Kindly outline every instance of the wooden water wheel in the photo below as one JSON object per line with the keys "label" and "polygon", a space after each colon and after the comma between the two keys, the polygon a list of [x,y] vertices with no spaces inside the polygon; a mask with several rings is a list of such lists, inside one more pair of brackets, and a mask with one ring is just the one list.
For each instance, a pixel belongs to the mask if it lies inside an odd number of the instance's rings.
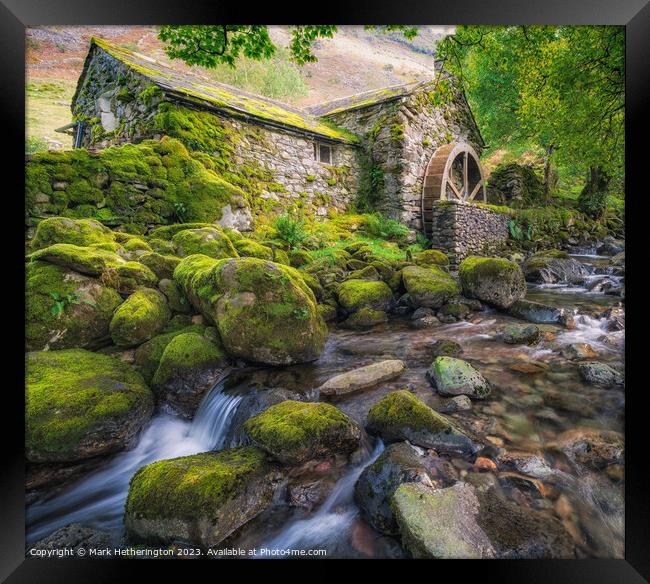
{"label": "wooden water wheel", "polygon": [[438,148],[430,160],[425,172],[422,196],[422,213],[424,233],[428,236],[432,233],[432,215],[433,203],[440,200],[456,200],[466,202],[472,201],[478,196],[485,202],[486,198],[484,177],[477,154],[469,144],[463,143],[450,143]]}

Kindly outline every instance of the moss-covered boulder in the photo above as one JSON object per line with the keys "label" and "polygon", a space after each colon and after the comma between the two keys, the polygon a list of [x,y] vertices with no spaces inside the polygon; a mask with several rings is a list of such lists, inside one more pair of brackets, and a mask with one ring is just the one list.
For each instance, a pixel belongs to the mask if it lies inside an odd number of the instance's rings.
{"label": "moss-covered boulder", "polygon": [[503,341],[508,344],[521,344],[534,345],[541,339],[541,333],[540,328],[533,324],[525,325],[515,324],[511,324],[504,327],[502,334]]}
{"label": "moss-covered boulder", "polygon": [[180,261],[180,258],[172,255],[167,255],[154,252],[150,252],[139,256],[137,261],[150,269],[156,276],[158,280],[167,279],[172,279],[174,270]]}
{"label": "moss-covered boulder", "polygon": [[435,358],[427,373],[427,377],[431,383],[442,396],[449,396],[466,395],[473,399],[485,399],[491,391],[490,385],[476,369],[464,360],[448,356],[440,356]]}
{"label": "moss-covered boulder", "polygon": [[393,496],[392,506],[400,531],[403,545],[416,558],[461,559],[505,558],[515,559],[575,558],[575,544],[559,520],[541,512],[510,503],[502,498],[494,489],[480,490],[468,483],[458,482],[448,488],[436,489],[414,481],[399,486]]}
{"label": "moss-covered boulder", "polygon": [[288,254],[290,265],[294,267],[298,268],[309,265],[314,261],[310,253],[304,250],[291,250]]}
{"label": "moss-covered boulder", "polygon": [[127,261],[127,262],[106,268],[103,272],[101,276],[102,281],[114,288],[123,295],[129,295],[141,287],[155,287],[158,281],[157,276],[147,266],[135,261]]}
{"label": "moss-covered boulder", "polygon": [[173,236],[172,241],[175,246],[178,255],[183,257],[195,254],[202,254],[215,259],[238,257],[239,254],[228,237],[220,227],[216,226],[193,229],[188,229],[180,231]]}
{"label": "moss-covered boulder", "polygon": [[115,289],[106,286],[100,281],[63,268],[57,265],[36,261],[28,264],[26,270],[26,323],[25,330],[27,350],[79,348],[95,348],[110,341],[109,324],[117,307],[122,303],[122,299]]}
{"label": "moss-covered boulder", "polygon": [[226,259],[217,261],[199,254],[184,259],[175,270],[174,278],[195,308],[217,327],[226,351],[231,355],[251,361],[275,365],[283,365],[312,361],[321,354],[327,334],[327,327],[318,310],[314,295],[295,269],[275,263],[253,258]]}
{"label": "moss-covered boulder", "polygon": [[356,391],[372,387],[380,383],[399,377],[407,367],[403,361],[394,359],[380,361],[336,375],[323,383],[319,388],[319,393],[323,395],[334,396],[344,395]]}
{"label": "moss-covered boulder", "polygon": [[88,246],[92,244],[100,244],[114,241],[113,232],[98,221],[91,219],[74,219],[63,217],[52,217],[39,222],[33,239],[31,243],[32,249],[36,250],[56,244],[66,243],[81,246]]}
{"label": "moss-covered boulder", "polygon": [[188,314],[192,312],[192,308],[184,293],[174,281],[170,279],[161,279],[158,285],[160,290],[166,297],[170,310],[175,313],[184,314]]}
{"label": "moss-covered boulder", "polygon": [[389,307],[392,297],[392,293],[389,287],[382,281],[373,281],[358,279],[352,279],[344,282],[338,287],[338,300],[340,305],[348,312],[355,312],[362,308],[368,308],[376,310],[386,311]]}
{"label": "moss-covered boulder", "polygon": [[399,390],[388,394],[371,407],[368,413],[366,428],[368,432],[379,436],[386,442],[394,442],[407,440],[414,444],[427,448],[433,448],[438,451],[451,453],[472,454],[478,450],[477,446],[448,418],[432,409],[407,390]]}
{"label": "moss-covered boulder", "polygon": [[146,382],[150,385],[156,371],[165,348],[174,337],[180,334],[193,332],[194,333],[204,334],[206,328],[205,325],[196,324],[194,325],[182,326],[173,330],[167,331],[157,335],[137,347],[135,351],[135,365],[137,369],[143,376]]}
{"label": "moss-covered boulder", "polygon": [[445,267],[449,266],[449,258],[444,252],[434,249],[430,249],[421,252],[413,258],[414,263],[419,266],[440,266]]}
{"label": "moss-covered boulder", "polygon": [[112,357],[80,349],[37,352],[28,353],[26,359],[26,455],[29,462],[71,462],[113,453],[128,447],[153,412],[153,396],[141,377],[131,366]]}
{"label": "moss-covered boulder", "polygon": [[356,423],[334,406],[323,403],[300,402],[291,400],[286,400],[271,407],[250,419],[244,425],[244,430],[254,443],[281,462],[289,464],[299,464],[311,460],[329,457],[339,454],[348,455],[359,447],[361,436],[361,430]]}
{"label": "moss-covered boulder", "polygon": [[58,243],[41,249],[27,256],[32,261],[42,261],[58,265],[85,275],[100,276],[106,268],[128,263],[125,259],[114,252],[96,247],[83,247],[72,244]]}
{"label": "moss-covered boulder", "polygon": [[370,328],[376,325],[388,322],[388,316],[385,311],[380,311],[368,308],[362,308],[349,316],[346,320],[342,322],[340,326],[344,328],[361,330]]}
{"label": "moss-covered boulder", "polygon": [[287,265],[291,264],[289,257],[285,251],[281,249],[269,247],[247,238],[243,238],[243,237],[233,242],[235,248],[241,257],[254,257],[271,261]]}
{"label": "moss-covered boulder", "polygon": [[522,299],[526,291],[525,281],[521,268],[515,263],[502,258],[488,258],[472,256],[462,261],[459,267],[459,281],[464,295],[470,298],[475,298],[501,309],[507,309],[518,300]]}
{"label": "moss-covered boulder", "polygon": [[215,342],[196,332],[188,332],[174,336],[165,347],[161,356],[158,367],[152,379],[152,387],[159,399],[167,403],[183,416],[190,418],[194,415],[205,393],[210,390],[221,376],[228,363],[228,358],[222,347]]}
{"label": "moss-covered boulder", "polygon": [[582,379],[587,383],[591,385],[603,387],[611,387],[623,385],[624,379],[621,373],[606,363],[594,362],[581,363],[578,367],[578,370]]}
{"label": "moss-covered boulder", "polygon": [[442,268],[434,265],[430,265],[426,267],[414,266],[408,266],[402,269],[402,279],[404,286],[410,297],[414,307],[440,308],[446,301],[459,294],[459,289],[457,284],[453,278]]}
{"label": "moss-covered boulder", "polygon": [[131,480],[125,510],[125,529],[131,540],[149,543],[169,543],[180,541],[207,548],[215,546],[270,505],[281,474],[276,467],[268,462],[264,452],[254,447],[242,447],[218,452],[210,452],[155,462],[138,470]]}
{"label": "moss-covered boulder", "polygon": [[[436,462],[442,460],[433,458],[427,454],[422,455],[413,446],[406,442],[399,442],[390,445],[384,450],[374,463],[364,469],[355,485],[354,498],[363,515],[377,531],[392,535],[398,534],[399,530],[391,506],[393,495],[400,484],[418,482],[428,485],[432,485],[432,477],[438,477],[442,474],[436,466]],[[447,487],[447,482],[443,476],[442,485]]]}
{"label": "moss-covered boulder", "polygon": [[586,267],[575,259],[570,257],[564,252],[557,250],[544,250],[535,254],[526,260],[523,267],[524,275],[526,281],[537,283],[556,283],[579,284],[583,284],[589,274]]}
{"label": "moss-covered boulder", "polygon": [[135,292],[116,310],[110,323],[110,335],[116,345],[121,346],[133,346],[138,345],[150,339],[164,329],[171,316],[165,297],[161,292],[153,289],[142,289]]}

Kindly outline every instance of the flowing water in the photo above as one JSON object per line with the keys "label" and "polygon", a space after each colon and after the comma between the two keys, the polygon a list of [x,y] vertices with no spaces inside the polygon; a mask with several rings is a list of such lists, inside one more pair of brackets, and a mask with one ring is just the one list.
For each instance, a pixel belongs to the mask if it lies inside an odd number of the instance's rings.
{"label": "flowing water", "polygon": [[[234,372],[226,388],[223,382],[206,397],[192,423],[168,416],[155,417],[134,449],[115,456],[105,466],[56,496],[32,505],[28,511],[28,540],[32,542],[71,522],[84,523],[121,535],[123,507],[130,477],[141,466],[155,460],[233,446],[241,442],[241,434],[230,428],[260,409],[257,395],[279,391],[295,395],[296,399],[314,399],[312,391],[331,376],[386,358],[404,359],[408,368],[398,379],[340,399],[335,404],[363,426],[369,408],[388,392],[406,387],[435,409],[441,409],[447,400],[437,395],[424,377],[433,357],[430,349],[436,339],[456,340],[463,348],[462,358],[475,365],[494,386],[490,399],[473,403],[471,410],[450,414],[458,423],[508,451],[521,451],[536,455],[547,470],[537,479],[540,491],[532,498],[506,492],[516,502],[560,518],[578,545],[582,557],[623,557],[623,485],[603,474],[574,467],[551,447],[560,433],[579,427],[624,431],[624,390],[588,386],[579,376],[576,362],[563,357],[563,349],[573,343],[589,343],[598,354],[597,360],[619,366],[623,363],[624,331],[608,331],[603,311],[620,303],[620,298],[587,290],[584,286],[553,286],[529,286],[526,298],[575,311],[575,328],[570,330],[554,325],[539,325],[545,337],[537,346],[507,345],[497,335],[506,324],[522,322],[496,311],[475,312],[470,320],[426,329],[413,329],[408,319],[394,319],[367,332],[332,329],[325,349],[318,362],[290,367]],[[379,441],[346,466],[332,465],[326,495],[310,510],[290,505],[284,492],[272,506],[229,539],[223,545],[270,550],[271,557],[284,557],[281,550],[327,548],[329,557],[401,557],[405,554],[397,540],[374,532],[362,519],[352,497],[355,482],[364,468],[378,457],[384,446]],[[609,258],[580,256],[594,277],[609,271]],[[471,461],[450,459],[460,477],[471,469]],[[249,401],[259,405],[249,412]]]}

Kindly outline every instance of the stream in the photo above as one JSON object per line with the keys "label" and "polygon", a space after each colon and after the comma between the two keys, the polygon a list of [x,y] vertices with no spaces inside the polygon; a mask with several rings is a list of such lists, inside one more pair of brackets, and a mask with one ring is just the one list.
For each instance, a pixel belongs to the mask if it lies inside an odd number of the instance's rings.
{"label": "stream", "polygon": [[[543,454],[548,468],[542,493],[554,492],[553,499],[563,495],[570,508],[562,522],[578,544],[581,557],[624,557],[623,483],[612,481],[602,473],[579,471],[546,449],[561,432],[580,427],[624,431],[624,390],[589,386],[580,379],[575,362],[562,356],[562,348],[573,343],[589,343],[598,354],[597,361],[620,365],[623,361],[624,331],[607,331],[603,310],[620,304],[620,298],[589,290],[586,286],[552,285],[529,285],[526,299],[575,310],[575,328],[571,330],[555,325],[538,325],[546,336],[537,346],[508,345],[499,340],[496,333],[507,324],[523,322],[493,310],[473,313],[470,320],[423,329],[412,329],[408,318],[395,318],[366,332],[332,328],[324,351],[317,362],[284,368],[248,370],[234,373],[212,389],[205,397],[192,422],[162,413],[153,418],[133,449],[114,456],[100,468],[64,490],[34,503],[27,508],[27,541],[29,545],[67,524],[80,523],[110,532],[118,543],[123,535],[122,516],[130,479],[138,468],[153,461],[235,446],[243,439],[232,427],[237,413],[251,393],[275,389],[291,392],[301,399],[313,399],[313,389],[332,376],[388,357],[405,360],[407,370],[396,380],[338,399],[335,405],[363,425],[370,406],[392,390],[408,388],[434,409],[441,409],[446,401],[434,392],[424,376],[432,360],[431,345],[437,339],[454,340],[464,348],[461,357],[476,366],[494,386],[490,399],[472,404],[472,409],[450,414],[459,423],[509,451]],[[376,533],[361,517],[353,499],[354,484],[364,468],[378,457],[385,445],[371,438],[355,459],[345,467],[333,465],[329,491],[323,501],[312,510],[291,506],[281,499],[222,544],[248,549],[265,547],[281,558],[285,549],[327,548],[327,557],[405,557],[405,553],[397,539]],[[592,279],[607,273],[610,258],[595,256],[574,256],[588,268]],[[534,507],[545,513],[554,514],[553,501],[537,496]],[[461,477],[473,465],[453,457],[450,461]]]}

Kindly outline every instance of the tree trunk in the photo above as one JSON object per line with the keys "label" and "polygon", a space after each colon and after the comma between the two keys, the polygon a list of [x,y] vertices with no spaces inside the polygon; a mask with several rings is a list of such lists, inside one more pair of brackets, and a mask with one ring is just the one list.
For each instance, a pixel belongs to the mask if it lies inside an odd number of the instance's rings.
{"label": "tree trunk", "polygon": [[600,165],[590,167],[588,177],[585,185],[578,199],[578,208],[593,218],[599,218],[604,214],[607,204],[607,197],[609,193],[609,185],[611,178]]}

